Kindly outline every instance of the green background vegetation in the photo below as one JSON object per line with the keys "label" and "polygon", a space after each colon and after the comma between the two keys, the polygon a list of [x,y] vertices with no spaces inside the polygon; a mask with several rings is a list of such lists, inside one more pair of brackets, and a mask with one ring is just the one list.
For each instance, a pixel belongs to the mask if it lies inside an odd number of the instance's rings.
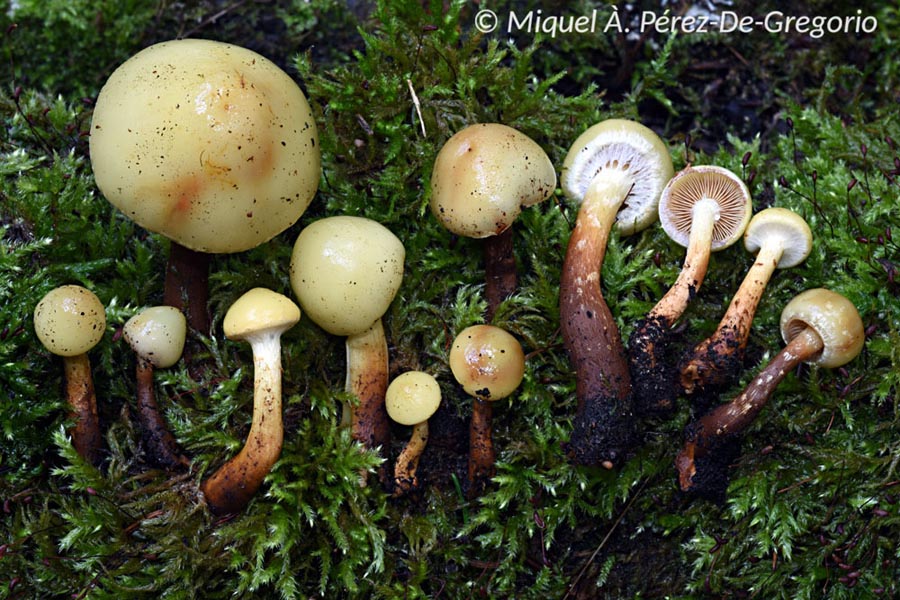
{"label": "green background vegetation", "polygon": [[[462,2],[383,2],[377,6],[333,1],[219,2],[21,0],[16,10],[0,2],[3,63],[0,112],[0,598],[637,597],[870,598],[900,595],[900,472],[900,250],[898,119],[900,9],[887,3],[856,3],[846,10],[815,1],[790,9],[797,14],[866,14],[879,18],[873,35],[683,34],[530,36],[478,35],[472,26],[477,4]],[[774,275],[755,320],[743,383],[782,346],[777,324],[782,305],[801,290],[825,285],[850,297],[867,326],[867,344],[860,358],[836,372],[805,367],[790,375],[747,435],[721,503],[679,495],[671,464],[690,414],[684,403],[673,421],[644,423],[645,443],[617,473],[572,467],[561,450],[575,409],[573,374],[558,331],[557,284],[565,245],[578,208],[560,194],[523,214],[515,226],[521,291],[502,306],[494,321],[519,337],[529,358],[521,391],[494,411],[499,474],[482,497],[468,501],[463,493],[468,401],[447,368],[448,345],[457,331],[484,318],[479,243],[443,231],[427,210],[430,167],[444,140],[469,123],[499,121],[528,133],[560,164],[573,138],[588,126],[611,115],[640,119],[669,141],[676,165],[716,163],[748,180],[756,210],[772,205],[795,209],[815,231],[814,251],[803,265]],[[325,168],[319,193],[300,222],[258,249],[213,260],[211,302],[217,334],[204,342],[210,368],[198,383],[180,366],[156,373],[157,391],[172,429],[193,462],[192,472],[174,477],[144,464],[133,414],[133,359],[118,331],[139,308],[160,303],[166,240],[140,229],[110,207],[94,186],[86,147],[93,99],[114,67],[145,45],[179,36],[205,37],[245,45],[275,60],[301,83],[317,115]],[[198,483],[241,446],[249,425],[252,389],[250,347],[223,338],[220,319],[232,301],[257,284],[289,294],[288,265],[293,240],[305,223],[333,214],[358,214],[381,221],[402,239],[408,252],[404,285],[386,319],[393,375],[416,367],[435,374],[443,387],[444,403],[422,464],[423,490],[402,500],[356,484],[359,468],[375,469],[378,456],[362,452],[338,426],[343,390],[343,343],[304,319],[284,337],[286,441],[282,457],[247,511],[228,519],[214,519],[199,498]],[[82,462],[67,442],[60,362],[40,347],[31,324],[31,311],[45,292],[67,282],[93,289],[108,307],[108,335],[91,354],[108,454],[100,471]],[[604,266],[604,289],[624,336],[675,279],[684,253],[656,226],[637,236],[613,239]],[[713,257],[709,277],[684,320],[685,346],[711,332],[752,258],[738,245]],[[491,2],[497,13],[540,8],[547,14],[584,14],[604,4]],[[398,426],[389,455],[395,456],[409,430]],[[661,8],[638,1],[631,12]],[[740,1],[732,10],[752,14]]]}

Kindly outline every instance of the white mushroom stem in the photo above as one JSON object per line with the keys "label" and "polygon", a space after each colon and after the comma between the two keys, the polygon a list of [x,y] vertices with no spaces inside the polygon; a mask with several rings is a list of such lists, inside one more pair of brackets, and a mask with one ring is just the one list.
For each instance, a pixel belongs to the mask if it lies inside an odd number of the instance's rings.
{"label": "white mushroom stem", "polygon": [[711,252],[713,231],[720,212],[719,203],[712,199],[704,198],[693,205],[688,245],[682,269],[673,285],[648,314],[647,320],[664,319],[669,327],[682,315],[692,297],[700,287],[706,276]]}
{"label": "white mushroom stem", "polygon": [[90,363],[87,354],[63,357],[66,383],[67,399],[74,422],[70,430],[73,446],[80,456],[92,464],[98,463],[102,446],[96,398]]}
{"label": "white mushroom stem", "polygon": [[632,186],[632,178],[610,170],[611,178],[602,173],[592,181],[583,199],[568,246],[560,282],[560,313],[563,339],[576,369],[576,391],[578,405],[570,447],[570,452],[578,462],[585,464],[603,464],[610,467],[622,448],[603,448],[609,428],[621,413],[631,413],[627,405],[631,390],[629,370],[618,328],[600,289],[600,273],[610,233],[618,211],[627,198]]}
{"label": "white mushroom stem", "polygon": [[354,407],[345,404],[342,423],[350,426],[353,438],[362,443],[367,449],[386,445],[390,439],[390,427],[386,410],[384,404],[385,394],[388,384],[388,349],[382,322],[380,317],[367,329],[360,333],[347,336],[345,344],[347,368],[345,390],[358,398],[358,404]]}
{"label": "white mushroom stem", "polygon": [[784,252],[784,245],[778,240],[774,240],[761,246],[753,264],[732,299],[715,332],[695,347],[684,361],[680,371],[680,379],[683,389],[688,393],[692,393],[703,387],[718,385],[723,379],[728,377],[734,362],[740,360],[748,341],[750,329],[760,300]]}
{"label": "white mushroom stem", "polygon": [[283,442],[282,403],[282,375],[280,333],[263,331],[244,337],[251,345],[254,362],[254,406],[251,426],[246,443],[239,453],[225,464],[203,484],[202,489],[212,511],[217,514],[225,514],[238,511],[249,502],[280,455]]}
{"label": "white mushroom stem", "polygon": [[410,439],[401,452],[396,460],[394,473],[395,489],[394,495],[398,496],[418,486],[416,474],[419,461],[428,441],[429,433],[428,421],[424,421],[413,426]]}

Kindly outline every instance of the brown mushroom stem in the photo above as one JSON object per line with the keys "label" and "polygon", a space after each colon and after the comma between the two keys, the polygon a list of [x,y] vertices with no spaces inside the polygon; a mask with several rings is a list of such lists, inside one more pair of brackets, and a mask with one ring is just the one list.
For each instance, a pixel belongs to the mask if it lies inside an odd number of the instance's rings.
{"label": "brown mushroom stem", "polygon": [[394,477],[395,490],[393,496],[400,496],[417,487],[418,483],[416,473],[420,458],[427,444],[429,433],[428,421],[424,421],[413,426],[410,439],[401,452],[395,462]]}
{"label": "brown mushroom stem", "polygon": [[[203,335],[210,335],[210,320],[208,308],[209,293],[208,288],[208,277],[211,254],[196,251],[171,241],[164,285],[164,303],[183,311],[187,318],[190,329]],[[186,355],[185,360],[190,360]]]}
{"label": "brown mushroom stem", "polygon": [[635,410],[641,414],[666,414],[674,409],[676,393],[670,378],[672,367],[665,364],[665,358],[671,339],[671,327],[684,313],[690,301],[697,292],[705,278],[709,263],[712,236],[715,223],[715,212],[697,209],[692,220],[685,260],[676,281],[645,317],[637,325],[629,341],[630,374],[634,387]]}
{"label": "brown mushroom stem", "polygon": [[141,427],[142,438],[148,462],[156,466],[168,469],[185,468],[191,463],[182,453],[173,435],[170,431],[156,401],[153,380],[154,367],[150,362],[139,357],[137,361],[136,371],[137,401],[138,414]]}
{"label": "brown mushroom stem", "polygon": [[821,351],[824,345],[821,337],[811,328],[806,328],[790,341],[752,381],[739,396],[730,402],[717,407],[688,428],[686,442],[675,461],[680,487],[683,491],[690,491],[694,484],[693,480],[698,470],[698,462],[714,451],[727,438],[741,433],[754,419],[766,404],[777,386],[789,372]]}
{"label": "brown mushroom stem", "polygon": [[246,442],[241,451],[216,471],[201,487],[211,511],[219,515],[237,512],[247,505],[280,455],[283,443],[282,398],[281,376],[282,372],[280,346],[278,340],[266,340],[266,350],[253,343],[254,365],[254,407],[251,426]]}
{"label": "brown mushroom stem", "polygon": [[388,384],[388,350],[382,320],[378,318],[370,328],[358,334],[348,336],[345,343],[346,347],[347,367],[345,390],[358,398],[358,406],[344,406],[344,422],[350,425],[353,438],[368,448],[387,447],[390,441],[390,426],[384,402],[385,394]]}
{"label": "brown mushroom stem", "polygon": [[483,240],[484,250],[485,285],[485,295],[488,305],[486,317],[486,322],[491,322],[499,305],[516,291],[517,285],[517,269],[513,246],[513,227],[509,227],[497,235],[488,237]]}
{"label": "brown mushroom stem", "polygon": [[617,325],[603,297],[600,285],[600,272],[610,232],[619,208],[629,193],[630,185],[623,181],[603,186],[592,183],[585,196],[569,241],[561,275],[560,292],[560,309],[562,333],[565,345],[575,366],[577,406],[573,430],[568,449],[570,456],[580,464],[612,467],[631,443],[630,406],[631,383],[627,361]]}
{"label": "brown mushroom stem", "polygon": [[71,416],[75,422],[69,431],[73,446],[79,455],[92,464],[96,465],[100,462],[102,443],[96,397],[89,360],[86,354],[64,357],[64,363],[67,397]]}
{"label": "brown mushroom stem", "polygon": [[760,300],[771,277],[783,253],[783,247],[779,244],[769,244],[761,247],[754,262],[731,301],[716,331],[693,349],[683,361],[680,370],[680,384],[689,395],[706,389],[728,385],[739,370],[748,339],[752,322]]}
{"label": "brown mushroom stem", "polygon": [[492,435],[492,406],[490,401],[474,398],[472,416],[470,420],[469,437],[468,478],[470,485],[469,496],[477,496],[491,477],[495,474],[495,454]]}

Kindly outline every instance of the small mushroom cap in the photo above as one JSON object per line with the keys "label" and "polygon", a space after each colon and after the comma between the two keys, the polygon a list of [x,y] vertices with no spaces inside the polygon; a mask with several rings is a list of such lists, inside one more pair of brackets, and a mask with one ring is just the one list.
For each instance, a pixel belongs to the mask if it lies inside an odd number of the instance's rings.
{"label": "small mushroom cap", "polygon": [[154,306],[146,309],[128,320],[123,327],[124,337],[136,354],[158,368],[166,368],[175,364],[181,358],[186,338],[186,318],[179,309],[169,306]]}
{"label": "small mushroom cap", "polygon": [[811,328],[821,339],[824,345],[823,350],[808,362],[828,368],[840,367],[853,359],[861,352],[865,339],[864,327],[858,311],[851,301],[839,293],[823,288],[815,288],[804,291],[792,299],[783,309],[780,321],[781,335],[787,343],[806,328]]}
{"label": "small mushroom cap", "polygon": [[495,123],[483,123],[469,126],[453,135],[439,151],[432,171],[430,207],[437,219],[451,232],[470,238],[482,238],[498,234],[510,227],[522,209],[547,199],[556,187],[556,175],[554,166],[542,148],[528,136],[508,126]]}
{"label": "small mushroom cap", "polygon": [[694,212],[698,210],[713,210],[716,216],[713,229],[711,251],[717,251],[730,246],[740,239],[750,220],[752,213],[752,203],[750,193],[743,181],[730,170],[715,165],[699,165],[685,168],[674,176],[666,185],[661,195],[658,209],[661,227],[672,240],[684,247],[688,247]]}
{"label": "small mushroom cap", "polygon": [[389,230],[378,222],[363,217],[349,216],[337,216],[319,219],[303,229],[296,240],[291,257],[290,277],[293,290],[305,312],[318,325],[333,335],[348,336],[363,332],[384,315],[400,287],[404,268],[405,250],[399,239]]}
{"label": "small mushroom cap", "polygon": [[618,213],[615,227],[622,235],[629,235],[645,228],[657,220],[660,194],[668,181],[672,178],[674,171],[670,154],[665,144],[652,130],[636,122],[623,119],[609,119],[594,125],[581,134],[573,143],[563,163],[561,178],[562,189],[570,199],[580,202],[594,178],[598,176],[614,178],[618,181],[625,177],[632,187],[627,199]]}
{"label": "small mushroom cap", "polygon": [[301,314],[300,310],[292,300],[281,294],[265,288],[253,288],[244,294],[233,303],[226,313],[223,323],[224,332],[227,338],[234,340],[246,340],[259,335],[271,335],[278,336],[292,327],[300,320]]}
{"label": "small mushroom cap", "polygon": [[449,356],[449,364],[454,377],[469,395],[480,399],[493,401],[507,397],[517,388],[523,379],[525,367],[525,358],[521,345],[510,333],[498,327],[490,325],[475,325],[462,330],[454,340]]}
{"label": "small mushroom cap", "polygon": [[810,254],[812,247],[812,233],[806,221],[799,214],[784,208],[772,207],[763,210],[756,214],[750,221],[744,234],[744,246],[750,252],[758,252],[763,245],[773,243],[780,244],[783,249],[783,253],[777,265],[778,268],[787,268],[795,266],[803,261]]}
{"label": "small mushroom cap", "polygon": [[36,334],[41,342],[51,353],[65,357],[77,356],[87,353],[102,339],[106,326],[105,308],[97,296],[86,288],[76,285],[65,285],[52,290],[43,297],[36,306],[33,319]]}
{"label": "small mushroom cap", "polygon": [[266,242],[298,220],[316,193],[321,171],[317,131],[308,102],[296,83],[272,62],[254,52],[238,46],[209,40],[187,39],[159,43],[142,50],[118,67],[103,86],[93,111],[90,141],[91,162],[97,185],[107,200],[139,225],[197,251],[217,253],[241,252]]}
{"label": "small mushroom cap", "polygon": [[385,397],[385,407],[391,419],[402,425],[412,426],[427,421],[437,410],[441,401],[441,392],[439,384],[432,375],[421,371],[408,371],[395,378],[388,386]]}

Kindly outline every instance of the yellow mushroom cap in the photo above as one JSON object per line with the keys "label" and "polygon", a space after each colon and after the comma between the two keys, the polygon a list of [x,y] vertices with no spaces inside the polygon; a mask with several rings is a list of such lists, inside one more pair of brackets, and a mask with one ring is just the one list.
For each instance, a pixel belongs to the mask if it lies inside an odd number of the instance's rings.
{"label": "yellow mushroom cap", "polygon": [[666,185],[661,195],[658,209],[661,226],[671,239],[685,248],[689,243],[693,212],[697,210],[712,210],[715,216],[710,250],[715,251],[724,249],[739,240],[744,232],[752,215],[752,203],[750,193],[743,181],[730,170],[714,165],[689,166],[676,174]]}
{"label": "yellow mushroom cap", "polygon": [[783,309],[780,320],[780,326],[783,339],[787,343],[805,329],[812,329],[819,337],[823,344],[823,350],[808,362],[830,368],[840,367],[853,359],[861,352],[865,339],[864,327],[858,311],[851,301],[839,293],[823,288],[815,288],[804,291],[792,299]]}
{"label": "yellow mushroom cap", "polygon": [[101,90],[93,112],[90,141],[91,162],[97,184],[106,199],[139,225],[199,252],[224,253],[243,251],[264,243],[297,221],[315,195],[321,171],[316,126],[307,100],[295,82],[267,58],[239,46],[207,40],[187,39],[159,43],[140,51],[115,70]]}
{"label": "yellow mushroom cap", "polygon": [[615,227],[622,235],[629,235],[645,228],[657,220],[660,194],[674,172],[670,154],[665,144],[651,129],[639,123],[624,119],[607,119],[592,126],[582,133],[573,143],[563,162],[561,177],[561,185],[568,198],[581,202],[595,177],[610,177],[619,182],[624,178],[630,191],[624,205],[618,212]]}
{"label": "yellow mushroom cap", "polygon": [[43,345],[52,353],[60,356],[69,357],[85,354],[101,340],[106,326],[105,308],[97,296],[86,288],[76,285],[64,285],[50,291],[39,301],[34,312],[34,325],[36,334]]}
{"label": "yellow mushroom cap", "polygon": [[408,371],[395,378],[388,386],[385,397],[385,407],[391,419],[402,425],[412,426],[427,421],[437,410],[441,401],[441,392],[439,384],[432,375],[421,371]]}
{"label": "yellow mushroom cap", "polygon": [[301,311],[291,299],[279,293],[262,287],[251,289],[235,301],[228,310],[223,321],[223,327],[226,337],[233,340],[246,340],[251,341],[254,336],[266,335],[277,336],[294,326],[300,320]]}
{"label": "yellow mushroom cap", "polygon": [[450,351],[449,362],[452,373],[457,381],[469,395],[480,399],[493,401],[507,397],[518,387],[524,377],[525,363],[524,353],[520,344],[510,333],[498,327],[490,325],[475,325],[465,329],[456,336]]}
{"label": "yellow mushroom cap", "polygon": [[335,335],[348,336],[363,332],[384,315],[400,287],[404,270],[405,250],[399,239],[383,225],[370,219],[352,216],[337,216],[319,219],[303,229],[296,240],[291,257],[290,277],[293,290],[306,314],[322,328]]}
{"label": "yellow mushroom cap", "polygon": [[758,252],[763,245],[776,244],[782,248],[783,252],[776,268],[787,268],[795,266],[805,260],[812,248],[812,232],[805,220],[798,214],[788,209],[777,207],[772,207],[763,210],[753,216],[744,234],[744,246],[750,252]]}
{"label": "yellow mushroom cap", "polygon": [[483,123],[469,126],[453,135],[439,151],[432,171],[430,207],[437,219],[451,232],[471,238],[482,238],[498,234],[510,227],[522,209],[547,199],[555,191],[556,175],[552,162],[542,148],[528,136],[511,127],[496,123]]}
{"label": "yellow mushroom cap", "polygon": [[154,306],[146,309],[128,320],[123,327],[124,337],[136,354],[157,368],[166,368],[175,364],[181,358],[186,338],[186,320],[182,311],[170,306]]}

